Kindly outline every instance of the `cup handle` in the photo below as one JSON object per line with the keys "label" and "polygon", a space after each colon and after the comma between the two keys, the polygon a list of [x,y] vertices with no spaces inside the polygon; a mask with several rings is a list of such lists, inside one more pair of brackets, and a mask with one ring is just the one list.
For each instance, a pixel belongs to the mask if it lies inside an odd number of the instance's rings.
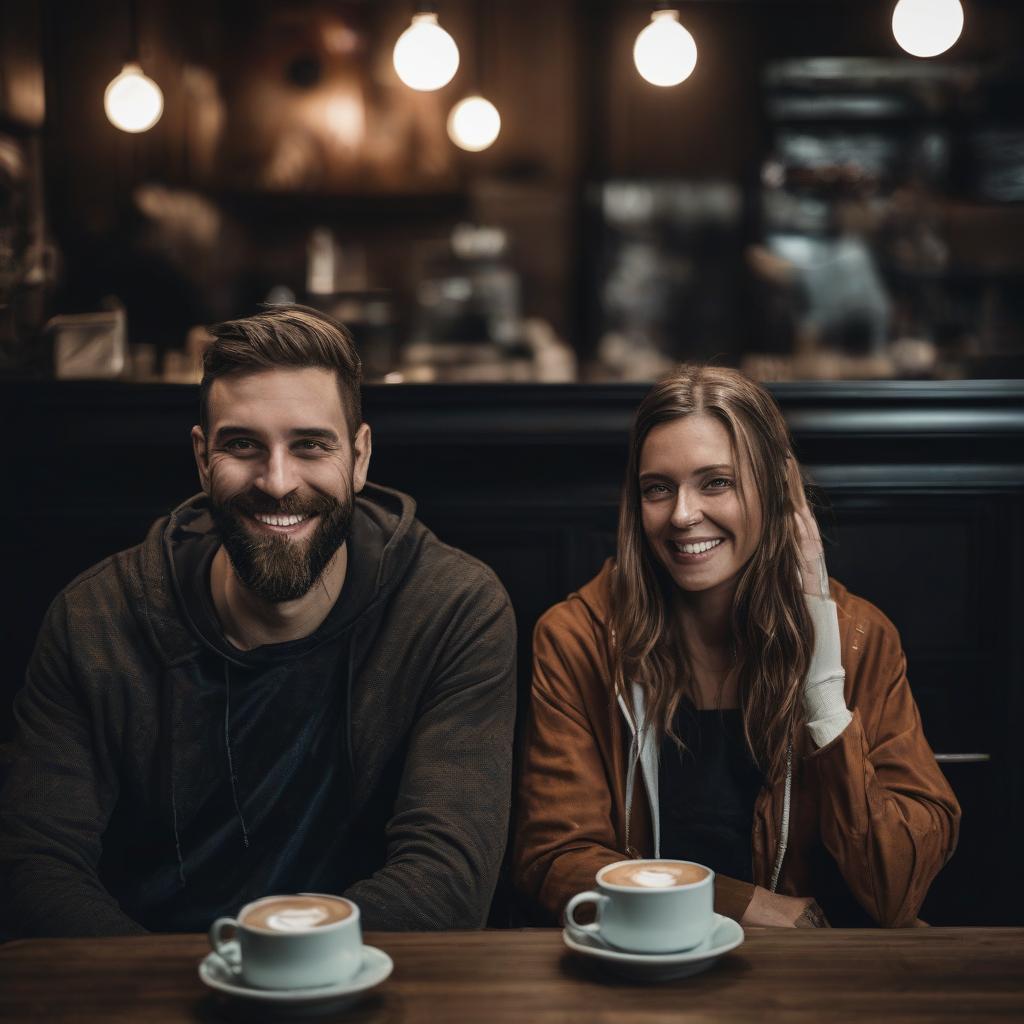
{"label": "cup handle", "polygon": [[[564,911],[564,921],[567,928],[592,937],[603,943],[600,934],[602,910],[608,899],[606,895],[593,891],[586,891],[576,895],[571,898]],[[589,924],[583,924],[576,921],[574,914],[575,909],[584,903],[594,903],[596,907],[596,920]]]}
{"label": "cup handle", "polygon": [[209,930],[208,934],[211,947],[224,963],[233,971],[237,971],[240,967],[240,959],[236,950],[228,950],[226,941],[223,937],[223,932],[227,929],[237,930],[238,922],[232,917],[221,917],[214,921]]}

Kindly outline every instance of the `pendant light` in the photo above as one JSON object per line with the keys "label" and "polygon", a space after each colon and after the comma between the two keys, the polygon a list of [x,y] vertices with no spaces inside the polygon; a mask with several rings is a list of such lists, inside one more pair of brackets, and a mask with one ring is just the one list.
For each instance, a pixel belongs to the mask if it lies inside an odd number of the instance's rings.
{"label": "pendant light", "polygon": [[460,100],[450,111],[447,121],[447,131],[450,139],[458,147],[469,152],[480,152],[490,147],[498,137],[501,127],[501,117],[495,105],[481,94],[482,67],[484,60],[484,35],[482,2],[487,0],[477,0],[475,12],[475,44],[473,57],[475,86],[474,92]]}
{"label": "pendant light", "polygon": [[651,84],[662,87],[676,86],[690,76],[697,64],[697,48],[693,37],[680,21],[679,12],[668,5],[660,4],[651,14],[651,21],[637,36],[633,51],[634,63],[640,75]]}
{"label": "pendant light", "polygon": [[393,51],[393,62],[396,73],[404,84],[417,91],[433,91],[441,88],[450,82],[459,67],[459,50],[452,36],[440,26],[435,6],[429,3],[419,3],[408,27],[398,38]]}
{"label": "pendant light", "polygon": [[149,130],[161,119],[164,105],[163,94],[158,84],[144,73],[138,59],[138,38],[136,0],[131,0],[129,7],[130,35],[130,58],[107,86],[104,93],[104,110],[109,121],[117,128],[128,133],[140,133]]}
{"label": "pendant light", "polygon": [[914,56],[925,58],[937,56],[952,47],[961,35],[964,23],[964,13],[960,0],[899,0],[894,9],[892,17],[892,28],[895,39],[904,50]]}

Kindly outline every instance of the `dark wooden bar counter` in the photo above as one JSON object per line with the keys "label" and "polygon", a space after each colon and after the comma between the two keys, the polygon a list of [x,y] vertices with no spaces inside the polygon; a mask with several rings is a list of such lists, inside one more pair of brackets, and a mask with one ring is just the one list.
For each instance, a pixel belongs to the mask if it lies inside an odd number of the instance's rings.
{"label": "dark wooden bar counter", "polygon": [[[366,940],[388,952],[396,963],[392,976],[355,1006],[318,1019],[411,1024],[445,1022],[601,1022],[656,1024],[661,1021],[752,1022],[886,1021],[892,1024],[945,1021],[989,1022],[1024,1019],[1024,929],[935,928],[900,930],[749,930],[744,944],[721,959],[709,972],[685,979],[644,985],[615,978],[568,952],[557,930],[367,934]],[[251,1003],[240,1009],[207,991],[199,979],[196,965],[209,949],[204,936],[174,935],[103,939],[25,940],[0,947],[0,1020],[94,1023],[253,1020]]]}

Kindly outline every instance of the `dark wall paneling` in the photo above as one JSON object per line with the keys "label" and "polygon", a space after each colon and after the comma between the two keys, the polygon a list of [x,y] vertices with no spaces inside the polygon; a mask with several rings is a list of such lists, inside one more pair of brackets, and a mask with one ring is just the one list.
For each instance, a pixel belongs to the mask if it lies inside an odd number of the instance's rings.
{"label": "dark wall paneling", "polygon": [[[922,915],[932,923],[1024,923],[1014,860],[1021,841],[1024,800],[1017,728],[1024,712],[1024,423],[1024,382],[851,383],[774,385],[773,389],[793,430],[796,451],[823,494],[822,520],[832,575],[882,608],[900,629],[925,730],[965,810],[960,847],[932,891]],[[440,537],[493,565],[509,591],[518,615],[521,695],[528,691],[531,629],[542,611],[590,578],[614,548],[617,508],[631,416],[645,389],[639,386],[370,387],[364,405],[374,432],[373,479],[409,492],[418,500],[420,516]],[[102,383],[0,382],[0,403],[11,440],[2,459],[9,497],[0,510],[0,556],[7,571],[3,617],[7,672],[0,707],[0,736],[10,734],[10,700],[20,683],[41,617],[51,599],[72,577],[109,553],[138,542],[151,522],[198,488],[187,432],[196,418],[196,389],[184,386],[130,386]]]}

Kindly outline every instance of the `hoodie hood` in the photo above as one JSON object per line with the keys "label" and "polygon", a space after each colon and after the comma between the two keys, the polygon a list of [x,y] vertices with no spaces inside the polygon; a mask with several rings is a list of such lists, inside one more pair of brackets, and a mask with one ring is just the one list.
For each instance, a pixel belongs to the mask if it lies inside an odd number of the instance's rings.
{"label": "hoodie hood", "polygon": [[[212,648],[226,661],[242,661],[203,635],[184,596],[186,588],[180,574],[183,548],[194,546],[206,548],[218,543],[207,496],[201,493],[190,498],[152,526],[143,544],[137,549],[139,561],[136,614],[167,669],[193,659],[204,649]],[[408,494],[369,483],[355,499],[352,530],[348,541],[353,562],[358,564],[359,585],[354,591],[347,578],[341,599],[347,604],[339,620],[318,639],[326,642],[364,616],[395,589],[413,561],[426,533],[415,520],[415,502]]]}

